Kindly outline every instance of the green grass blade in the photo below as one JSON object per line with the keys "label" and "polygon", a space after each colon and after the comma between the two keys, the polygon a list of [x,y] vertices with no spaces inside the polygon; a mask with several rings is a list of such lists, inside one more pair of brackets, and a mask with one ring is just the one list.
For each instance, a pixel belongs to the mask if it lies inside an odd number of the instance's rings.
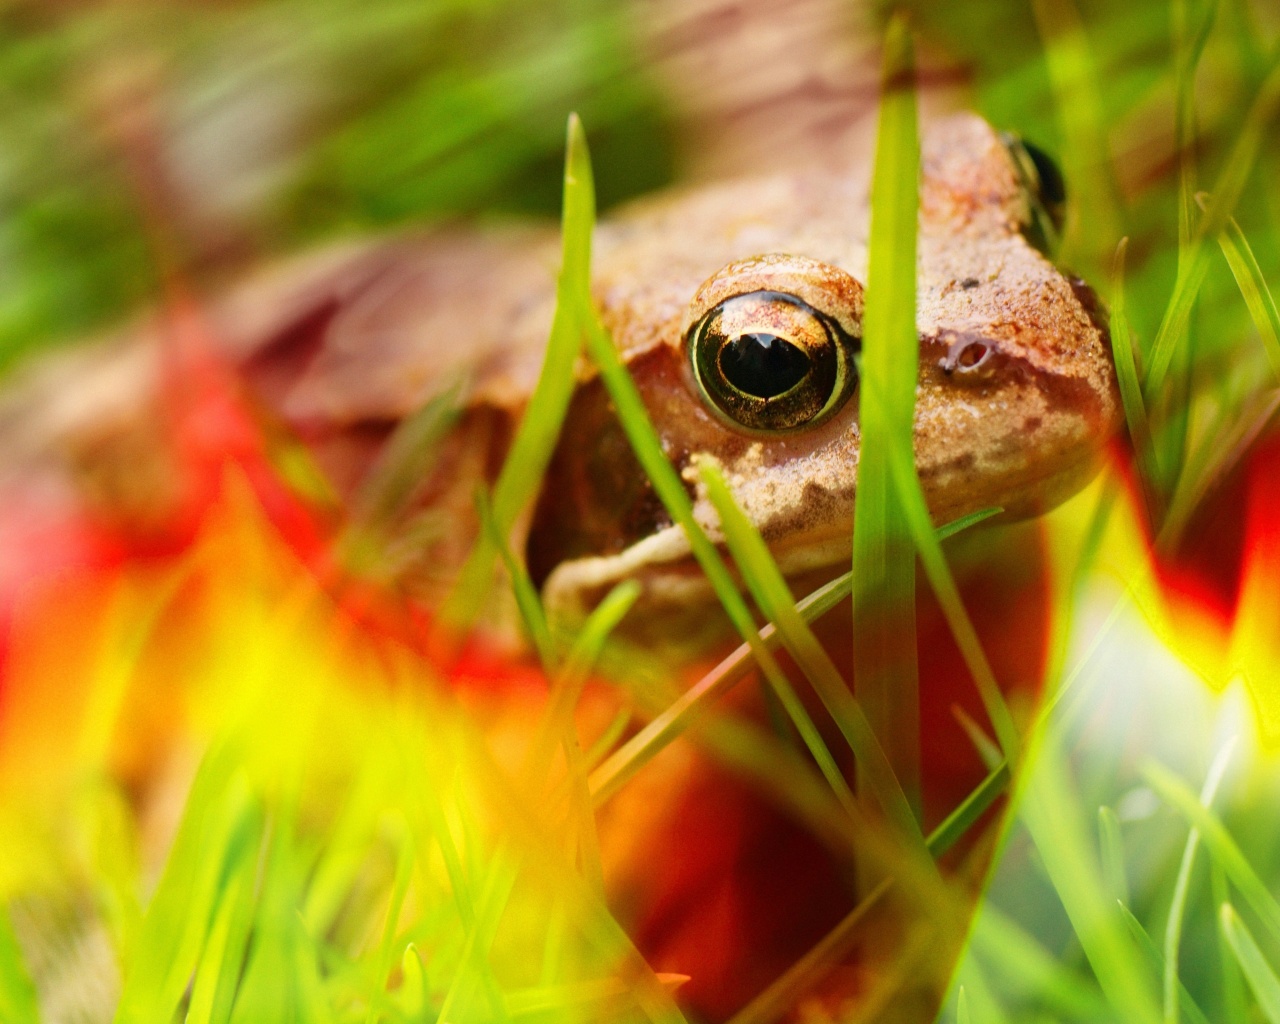
{"label": "green grass blade", "polygon": [[14,1024],[38,1024],[40,1018],[35,987],[26,969],[20,948],[7,913],[0,906],[0,1020]]}
{"label": "green grass blade", "polygon": [[1248,862],[1243,853],[1221,822],[1178,777],[1158,763],[1150,762],[1142,769],[1142,775],[1159,797],[1189,820],[1200,832],[1201,839],[1234,885],[1276,940],[1280,940],[1280,905]]}
{"label": "green grass blade", "polygon": [[236,877],[226,888],[217,907],[207,943],[195,973],[185,1024],[212,1024],[216,994],[226,967],[242,949],[237,950],[232,937],[234,920],[242,900],[242,878]]}
{"label": "green grass blade", "polygon": [[1169,304],[1166,309],[1152,347],[1144,393],[1150,401],[1159,394],[1177,347],[1185,333],[1193,304],[1207,272],[1209,262],[1203,240],[1219,237],[1234,211],[1255,162],[1258,151],[1280,106],[1280,61],[1276,63],[1261,86],[1215,184],[1211,199],[1194,235],[1184,270],[1180,268]]}
{"label": "green grass blade", "polygon": [[[1154,941],[1146,929],[1124,902],[1117,901],[1129,931],[1135,942],[1144,953],[1157,975],[1163,975],[1165,971],[1164,960]],[[1176,987],[1178,999],[1178,1006],[1192,1024],[1208,1024],[1207,1018],[1184,985],[1179,980]]]}
{"label": "green grass blade", "polygon": [[853,651],[856,694],[893,770],[918,816],[920,793],[920,715],[915,623],[915,555],[891,476],[891,450],[904,451],[913,462],[913,419],[919,348],[915,318],[919,151],[912,42],[906,18],[900,15],[891,20],[884,41],[881,107],[872,184],[868,275],[860,367],[862,392],[875,391],[880,401],[860,404],[860,449],[857,473],[853,536]]}
{"label": "green grass blade", "polygon": [[1179,155],[1178,236],[1180,265],[1188,251],[1192,234],[1192,217],[1194,186],[1195,125],[1194,84],[1196,73],[1216,12],[1216,0],[1211,0],[1195,29],[1191,28],[1189,13],[1190,0],[1173,0],[1171,7],[1171,20],[1175,82],[1175,150]]}
{"label": "green grass blade", "polygon": [[168,1020],[178,1005],[201,954],[219,892],[224,859],[251,835],[256,815],[246,785],[231,776],[230,751],[223,750],[205,758],[187,801],[185,814],[159,884],[147,910],[132,961],[125,972],[116,1019],[117,1024]]}
{"label": "green grass blade", "polygon": [[[895,449],[890,454],[889,465],[903,518],[925,572],[976,687],[1006,758],[1016,764],[1020,742],[1015,724],[960,595],[933,527],[912,459],[907,451]],[[877,394],[865,384],[862,399],[864,407],[877,404]]]}
{"label": "green grass blade", "polygon": [[729,1024],[769,1024],[783,1017],[789,1009],[797,1004],[798,998],[848,952],[856,938],[858,930],[869,913],[886,895],[892,887],[892,880],[886,879],[878,883],[830,932],[744,1008],[730,1019]]}
{"label": "green grass blade", "polygon": [[966,990],[962,984],[958,989],[957,1001],[956,1020],[957,1024],[971,1024],[971,1020]]}
{"label": "green grass blade", "polygon": [[1229,217],[1226,228],[1219,236],[1219,244],[1245,301],[1256,329],[1262,341],[1275,378],[1280,382],[1280,313],[1251,247],[1235,219]]}
{"label": "green grass blade", "polygon": [[[694,517],[693,508],[677,472],[668,459],[638,391],[592,307],[584,282],[576,297],[576,316],[585,328],[588,349],[616,409],[618,419],[641,466],[674,523],[682,527],[694,555],[735,628],[750,647],[765,676],[783,704],[819,765],[846,807],[852,810],[840,773],[819,732],[766,645],[761,640],[750,611],[721,556]],[[578,230],[590,232],[591,220],[578,224]],[[566,192],[572,191],[574,178],[566,178]],[[586,164],[589,160],[584,141],[581,159]]]}
{"label": "green grass blade", "polygon": [[[1216,931],[1221,979],[1222,1005],[1225,1019],[1229,1021],[1244,1021],[1247,1015],[1247,995],[1245,989],[1245,981],[1240,970],[1238,961],[1223,930],[1219,927]],[[1217,860],[1210,860],[1210,881],[1213,906],[1221,907],[1229,902],[1229,887],[1225,873]]]}
{"label": "green grass blade", "polygon": [[384,528],[409,505],[436,458],[440,442],[458,421],[462,384],[455,381],[430,400],[397,427],[353,500],[352,518],[359,528],[377,531]]}
{"label": "green grass blade", "polygon": [[[590,786],[595,804],[602,804],[655,755],[676,738],[713,703],[741,678],[754,662],[751,646],[744,642],[617,751],[592,774]],[[852,571],[822,586],[799,602],[795,607],[806,622],[811,622],[828,612],[850,595],[852,588]],[[1002,511],[995,508],[978,511],[938,528],[936,532],[939,539],[952,536]],[[768,624],[759,633],[760,640],[772,650],[781,642],[775,625]]]}
{"label": "green grass blade", "polygon": [[795,600],[761,536],[738,506],[721,473],[713,465],[703,464],[699,469],[709,497],[719,516],[728,545],[761,610],[777,627],[784,644],[811,683],[855,755],[860,771],[866,774],[868,788],[892,823],[924,855],[923,837],[914,812],[865,714],[831,659],[795,607]]}
{"label": "green grass blade", "polygon": [[1280,1024],[1280,979],[1268,963],[1249,930],[1228,902],[1222,905],[1220,913],[1220,926],[1253,992],[1259,1006],[1268,1021],[1272,1024]]}
{"label": "green grass blade", "polygon": [[578,634],[563,667],[556,676],[543,722],[526,758],[524,774],[528,778],[540,780],[544,777],[557,741],[574,742],[569,733],[572,723],[572,713],[577,704],[588,674],[595,663],[609,635],[639,598],[642,588],[636,580],[627,580],[615,586],[598,606],[591,612]]}
{"label": "green grass blade", "polygon": [[1001,507],[988,507],[960,517],[935,529],[933,533],[939,542],[944,541],[973,526],[1002,513],[1005,510]]}
{"label": "green grass blade", "polygon": [[1106,806],[1101,806],[1098,812],[1098,819],[1102,872],[1108,893],[1123,905],[1128,906],[1130,898],[1121,831],[1120,821],[1114,810]]}
{"label": "green grass blade", "polygon": [[974,791],[931,832],[925,841],[929,850],[934,857],[939,857],[958,841],[1008,787],[1010,780],[1010,775],[1006,764],[1002,762],[989,773]]}
{"label": "green grass blade", "polygon": [[1028,991],[1032,992],[1049,1007],[1067,1019],[1108,1020],[1106,1005],[1094,984],[1044,947],[1040,940],[988,901],[979,911],[972,938],[973,947],[980,955],[981,962],[990,965],[990,969]]}
{"label": "green grass blade", "polygon": [[[1177,1024],[1178,988],[1178,966],[1182,927],[1190,885],[1191,873],[1199,841],[1199,830],[1193,826],[1189,831],[1175,884],[1165,932],[1163,960],[1164,964],[1163,985],[1166,1024]],[[1224,775],[1234,747],[1234,742],[1229,742],[1219,752],[1209,770],[1200,797],[1201,807],[1210,807]]]}
{"label": "green grass blade", "polygon": [[1051,728],[1043,731],[1036,759],[1018,805],[1019,811],[1100,986],[1121,1020],[1153,1024],[1160,1019],[1159,1004],[1150,984],[1150,976],[1140,952],[1133,944],[1116,904],[1109,898],[1079,800],[1070,785],[1070,773]]}
{"label": "green grass blade", "polygon": [[396,960],[398,924],[415,867],[415,854],[409,830],[402,827],[395,830],[398,834],[395,871],[384,920],[382,934],[374,960],[376,967],[370,976],[368,998],[364,1024],[376,1024],[389,973]]}
{"label": "green grass blade", "polygon": [[1124,275],[1128,238],[1122,239],[1116,250],[1112,284],[1110,326],[1113,356],[1128,430],[1137,458],[1142,480],[1142,496],[1147,505],[1148,522],[1157,523],[1159,511],[1155,506],[1155,498],[1162,476],[1137,370],[1125,301]]}
{"label": "green grass blade", "polygon": [[968,713],[963,707],[956,705],[952,707],[953,716],[959,723],[987,769],[992,770],[1005,761],[998,744],[991,740],[983,729]]}
{"label": "green grass blade", "polygon": [[1089,274],[1101,267],[1107,253],[1121,234],[1119,209],[1107,159],[1109,149],[1097,72],[1088,37],[1077,6],[1068,0],[1033,0],[1031,7],[1045,50],[1045,59],[1063,140],[1061,153],[1066,179],[1072,183],[1061,257]]}
{"label": "green grass blade", "polygon": [[[557,303],[542,369],[493,491],[493,515],[500,535],[506,538],[521,511],[533,500],[552,453],[574,388],[574,366],[581,348],[581,330],[574,306],[589,289],[591,226],[594,220],[594,183],[582,125],[575,114],[568,121],[562,223],[562,264],[557,286]],[[482,536],[469,556],[441,613],[442,619],[456,629],[465,630],[474,621],[490,589],[496,552],[491,538]]]}
{"label": "green grass blade", "polygon": [[543,669],[549,677],[554,673],[557,660],[549,626],[539,597],[525,566],[512,551],[487,495],[481,490],[476,493],[476,508],[482,529],[490,544],[500,557],[511,581],[517,605],[527,632],[539,657]]}
{"label": "green grass blade", "polygon": [[398,1001],[406,1016],[411,1020],[422,1019],[427,1009],[426,977],[421,956],[415,944],[411,941],[406,947],[401,959],[401,972],[402,980],[398,995]]}
{"label": "green grass blade", "polygon": [[1224,482],[1254,448],[1256,442],[1280,410],[1280,389],[1259,394],[1240,411],[1237,421],[1220,433],[1205,438],[1181,475],[1178,486],[1171,499],[1157,541],[1158,548],[1165,551],[1175,550],[1191,520],[1205,498]]}

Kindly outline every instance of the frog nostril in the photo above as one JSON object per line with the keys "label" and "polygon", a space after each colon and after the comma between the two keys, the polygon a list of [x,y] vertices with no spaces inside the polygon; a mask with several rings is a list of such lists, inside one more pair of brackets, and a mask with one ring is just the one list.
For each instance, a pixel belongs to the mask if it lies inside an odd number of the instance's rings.
{"label": "frog nostril", "polygon": [[976,371],[984,366],[990,359],[994,346],[984,338],[962,335],[952,342],[945,357],[940,361],[940,365],[945,373],[950,374],[954,372],[967,373]]}

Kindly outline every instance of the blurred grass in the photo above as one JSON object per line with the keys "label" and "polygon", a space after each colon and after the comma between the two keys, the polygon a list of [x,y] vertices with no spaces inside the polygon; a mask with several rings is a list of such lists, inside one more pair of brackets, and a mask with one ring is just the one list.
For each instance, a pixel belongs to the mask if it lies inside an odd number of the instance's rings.
{"label": "blurred grass", "polygon": [[[576,108],[593,124],[601,202],[607,206],[670,181],[673,163],[666,109],[637,59],[623,4],[614,0],[431,0],[339,0],[185,4],[149,0],[134,5],[11,3],[0,16],[0,359],[0,367],[33,350],[104,327],[155,295],[161,271],[180,268],[197,279],[221,277],[267,256],[330,236],[458,215],[558,213],[564,113]],[[156,241],[176,268],[156,265]]]}

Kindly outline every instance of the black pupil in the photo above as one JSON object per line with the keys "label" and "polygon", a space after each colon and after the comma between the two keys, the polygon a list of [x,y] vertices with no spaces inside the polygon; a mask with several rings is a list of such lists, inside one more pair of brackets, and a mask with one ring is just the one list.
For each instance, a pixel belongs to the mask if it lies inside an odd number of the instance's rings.
{"label": "black pupil", "polygon": [[719,357],[721,371],[728,382],[746,394],[767,400],[788,392],[805,378],[810,369],[810,359],[804,351],[784,339],[772,334],[760,332],[740,334],[722,347]]}

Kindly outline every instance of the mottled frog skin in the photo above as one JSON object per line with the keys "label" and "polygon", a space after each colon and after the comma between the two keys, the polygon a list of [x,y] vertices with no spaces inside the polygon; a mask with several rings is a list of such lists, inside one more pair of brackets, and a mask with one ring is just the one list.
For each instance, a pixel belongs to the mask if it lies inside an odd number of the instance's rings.
{"label": "mottled frog skin", "polygon": [[[847,561],[860,442],[857,373],[869,222],[869,154],[765,179],[740,179],[640,202],[599,225],[594,242],[593,287],[601,316],[639,387],[668,454],[684,475],[700,521],[716,536],[715,516],[697,487],[697,462],[714,459],[789,574]],[[553,308],[558,241],[552,231],[532,227],[488,233],[451,231],[347,245],[285,265],[208,305],[211,334],[240,366],[263,406],[301,434],[341,492],[355,503],[395,424],[449,388],[460,407],[458,424],[431,453],[393,549],[397,574],[438,594],[474,538],[470,499],[477,481],[493,478],[539,370]],[[1107,333],[1089,288],[1065,275],[1033,245],[1044,206],[1017,146],[974,115],[937,120],[924,134],[918,263],[919,376],[914,439],[917,466],[934,519],[940,523],[992,505],[1020,518],[1049,509],[1087,482],[1121,414]],[[678,605],[706,594],[682,530],[672,525],[633,458],[592,367],[582,360],[569,412],[535,514],[521,528],[530,569],[552,607],[586,607],[621,577],[641,579],[651,602]],[[97,438],[137,421],[155,387],[159,327],[146,328],[77,358],[74,395],[64,386],[67,371],[37,370],[8,400],[9,468],[19,473],[51,449],[77,474],[95,474],[94,494],[123,495],[122,504],[145,505],[137,449],[113,471]],[[750,364],[748,384],[768,400],[739,395],[731,401],[777,411],[796,396],[774,395],[798,374],[842,373],[835,393],[781,428],[738,422],[708,395],[689,342],[713,325],[703,377]],[[413,531],[412,520],[428,513],[446,517],[444,529]],[[737,344],[746,363],[725,362],[716,339]],[[789,339],[786,358],[764,350],[776,338]]]}

